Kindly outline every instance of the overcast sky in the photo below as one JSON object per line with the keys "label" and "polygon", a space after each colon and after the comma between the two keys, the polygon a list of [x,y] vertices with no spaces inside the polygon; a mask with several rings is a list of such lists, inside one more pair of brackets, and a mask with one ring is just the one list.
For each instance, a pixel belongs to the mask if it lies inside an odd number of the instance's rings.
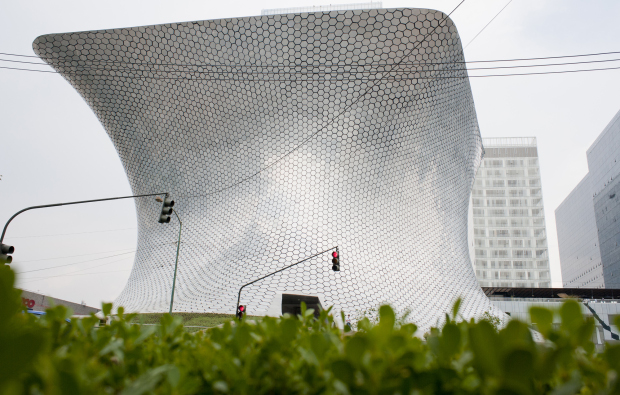
{"label": "overcast sky", "polygon": [[[94,114],[74,89],[60,75],[0,69],[0,224],[21,208],[32,205],[132,194],[128,182],[115,149]],[[620,108],[620,70],[581,73],[514,77],[472,78],[471,83],[482,137],[509,137],[536,136],[538,142],[547,225],[553,286],[561,286],[554,211],[587,172],[586,150]],[[136,245],[136,215],[133,201],[128,200],[31,211],[18,217],[10,227],[5,240],[16,247],[13,267],[21,273],[18,285],[26,289],[63,299],[100,306],[101,301],[111,301],[120,293],[129,275]],[[33,55],[31,44],[36,37],[43,34],[258,15],[262,9],[325,5],[325,1],[121,1],[5,1],[0,14],[0,53]],[[467,61],[539,57],[620,51],[620,2],[616,0],[515,0],[464,50]],[[467,0],[452,16],[464,44],[469,43],[509,0]],[[383,1],[383,8],[414,7],[429,8],[450,12],[460,0],[430,1]],[[595,65],[575,65],[574,69],[620,66],[620,61]],[[44,68],[25,64],[0,62],[5,67]],[[0,59],[35,60],[0,55]],[[545,71],[569,69],[546,66]],[[598,59],[620,58],[611,54]],[[476,73],[497,74],[496,70]],[[48,270],[41,269],[60,265],[64,266]]]}

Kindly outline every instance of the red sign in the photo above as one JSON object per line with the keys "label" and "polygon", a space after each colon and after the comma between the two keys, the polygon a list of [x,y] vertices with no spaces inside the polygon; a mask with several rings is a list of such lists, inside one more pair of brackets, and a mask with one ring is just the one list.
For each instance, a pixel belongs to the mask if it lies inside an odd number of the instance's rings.
{"label": "red sign", "polygon": [[22,296],[22,301],[23,305],[27,306],[29,308],[33,308],[35,304],[35,301],[31,299],[23,298]]}

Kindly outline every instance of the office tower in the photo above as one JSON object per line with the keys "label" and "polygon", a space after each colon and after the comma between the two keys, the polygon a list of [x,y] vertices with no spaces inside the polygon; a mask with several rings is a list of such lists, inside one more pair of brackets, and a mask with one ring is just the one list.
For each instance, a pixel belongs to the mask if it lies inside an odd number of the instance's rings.
{"label": "office tower", "polygon": [[485,151],[484,159],[477,172],[472,193],[474,239],[474,265],[477,279],[482,287],[522,287],[541,288],[550,287],[551,282],[550,277],[543,199],[536,138],[484,138],[483,143]]}
{"label": "office tower", "polygon": [[620,115],[619,111],[587,151],[588,173],[558,207],[555,212],[562,275],[564,287],[607,288],[620,288]]}

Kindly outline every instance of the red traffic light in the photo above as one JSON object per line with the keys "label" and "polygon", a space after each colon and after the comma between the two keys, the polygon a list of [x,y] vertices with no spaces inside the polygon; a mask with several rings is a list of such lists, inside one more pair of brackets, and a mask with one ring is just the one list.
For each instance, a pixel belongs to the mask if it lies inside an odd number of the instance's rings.
{"label": "red traffic light", "polygon": [[333,262],[332,270],[336,272],[341,270],[340,269],[339,255],[338,251],[333,251],[332,254],[332,264]]}
{"label": "red traffic light", "polygon": [[241,320],[245,314],[245,306],[243,305],[239,305],[237,311],[236,315],[239,320]]}

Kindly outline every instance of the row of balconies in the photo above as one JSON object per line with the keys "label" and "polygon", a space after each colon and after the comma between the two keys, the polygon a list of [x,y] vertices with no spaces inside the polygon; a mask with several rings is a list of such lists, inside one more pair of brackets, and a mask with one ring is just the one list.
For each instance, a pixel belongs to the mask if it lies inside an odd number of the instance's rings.
{"label": "row of balconies", "polygon": [[544,211],[542,207],[537,208],[532,208],[531,210],[526,208],[512,209],[490,208],[483,209],[481,208],[474,208],[473,211],[474,217],[540,217],[544,216]]}
{"label": "row of balconies", "polygon": [[496,239],[498,240],[490,239],[475,239],[474,243],[476,247],[481,248],[524,248],[540,248],[547,247],[547,242],[546,238],[542,239],[520,239],[516,240]]}
{"label": "row of balconies", "polygon": [[[529,281],[525,280],[499,281],[482,281],[478,280],[481,287],[496,287],[533,288],[550,288],[551,286],[549,280],[545,281],[533,280]],[[529,299],[527,300],[532,302],[536,299]]]}
{"label": "row of balconies", "polygon": [[503,170],[497,169],[493,170],[487,169],[480,169],[476,175],[476,179],[493,178],[531,178],[533,177],[540,178],[540,173],[538,168],[531,168],[529,169],[509,169]]}
{"label": "row of balconies", "polygon": [[530,180],[523,179],[515,180],[511,179],[505,180],[490,180],[488,179],[484,180],[480,179],[476,179],[474,186],[476,188],[489,187],[493,187],[497,188],[502,187],[537,187],[542,186],[539,178],[534,179],[528,179]]}
{"label": "row of balconies", "polygon": [[538,207],[542,207],[543,203],[541,198],[535,198],[529,199],[525,198],[513,199],[489,199],[473,198],[472,201],[473,207]]}
{"label": "row of balconies", "polygon": [[479,258],[532,258],[541,259],[548,258],[548,249],[532,250],[520,250],[516,249],[510,250],[495,250],[479,249],[475,249],[475,257]]}
{"label": "row of balconies", "polygon": [[495,228],[504,228],[508,227],[517,228],[528,228],[528,229],[540,227],[545,227],[544,218],[532,218],[530,221],[530,218],[512,218],[508,219],[500,218],[482,218],[478,217],[473,219],[474,227]]}
{"label": "row of balconies", "polygon": [[542,193],[540,188],[530,189],[519,189],[507,190],[503,187],[498,187],[499,189],[483,189],[475,188],[471,191],[473,196],[500,197],[508,197],[512,198],[517,197],[542,197]]}
{"label": "row of balconies", "polygon": [[511,279],[520,280],[532,280],[536,279],[547,280],[550,278],[550,274],[548,270],[540,271],[486,271],[476,270],[476,277],[479,279],[490,279],[507,280]]}
{"label": "row of balconies", "polygon": [[480,260],[476,259],[475,264],[476,268],[483,269],[532,269],[545,270],[549,269],[549,264],[548,260],[535,260],[503,261],[492,261]]}
{"label": "row of balconies", "polygon": [[531,231],[530,229],[488,229],[480,228],[474,228],[474,236],[479,237],[506,237],[527,238],[531,237],[538,238],[542,238],[546,237],[546,232],[544,228],[536,228]]}
{"label": "row of balconies", "polygon": [[538,167],[538,158],[533,158],[531,159],[485,159],[481,164],[480,168],[502,168],[525,167]]}

